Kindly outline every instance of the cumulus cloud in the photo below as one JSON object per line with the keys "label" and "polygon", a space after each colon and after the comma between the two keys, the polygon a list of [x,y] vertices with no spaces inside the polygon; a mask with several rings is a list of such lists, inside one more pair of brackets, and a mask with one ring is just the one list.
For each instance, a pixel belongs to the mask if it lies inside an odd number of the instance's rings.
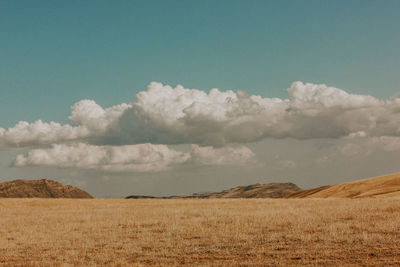
{"label": "cumulus cloud", "polygon": [[47,123],[40,120],[33,123],[29,123],[24,121],[20,122],[13,127],[6,130],[1,128],[0,129],[0,149],[6,149],[12,147],[23,147],[27,146],[54,143],[62,141],[67,141],[85,138],[91,134],[86,127],[74,127],[70,125],[64,125],[54,122]]}
{"label": "cumulus cloud", "polygon": [[71,114],[69,118],[72,124],[62,125],[56,122],[44,122],[40,120],[30,123],[21,121],[11,128],[7,129],[0,128],[0,150],[16,147],[24,147],[45,145],[69,141],[80,141],[88,139],[89,141],[99,136],[104,136],[106,132],[112,128],[116,128],[118,120],[125,110],[132,106],[125,103],[104,109],[91,100],[82,100],[71,106]]}
{"label": "cumulus cloud", "polygon": [[71,114],[68,119],[74,124],[83,127],[87,128],[93,136],[96,132],[100,134],[104,133],[107,129],[118,126],[116,124],[123,113],[128,109],[132,107],[130,104],[123,103],[123,104],[113,106],[109,108],[105,109],[98,105],[95,101],[91,100],[81,100],[73,105],[71,108]]}
{"label": "cumulus cloud", "polygon": [[166,145],[162,145],[142,144],[136,145],[112,147],[113,146],[97,146],[81,143],[72,145],[58,144],[54,145],[49,149],[36,149],[31,151],[25,156],[21,154],[17,156],[13,165],[18,167],[25,166],[47,166],[70,167],[88,169],[95,169],[113,171],[136,171],[140,172],[153,171],[168,169],[171,165],[186,162],[189,158],[188,154],[169,149]]}
{"label": "cumulus cloud", "polygon": [[[287,101],[276,98],[262,98],[258,96],[249,96],[243,92],[226,91],[222,92],[217,89],[213,89],[208,93],[193,89],[186,89],[181,86],[174,88],[157,83],[151,83],[146,90],[139,93],[133,103],[133,109],[120,122],[122,132],[126,134],[126,142],[142,142],[141,137],[150,138],[152,142],[173,144],[182,143],[193,143],[203,145],[221,146],[230,143],[240,143],[256,141],[262,138],[269,130],[273,132],[273,127],[281,118],[285,111]],[[138,128],[146,130],[137,135]]]}
{"label": "cumulus cloud", "polygon": [[248,95],[244,92],[222,91],[212,88],[209,93],[194,89],[187,89],[179,85],[174,88],[160,83],[151,82],[145,91],[138,93],[132,104],[122,104],[105,109],[91,100],[82,100],[71,107],[70,124],[64,125],[54,122],[47,123],[39,121],[33,123],[21,122],[8,130],[0,128],[0,149],[58,143],[70,141],[101,145],[127,145],[148,143],[159,144],[197,144],[203,146],[223,147],[228,144],[256,142],[265,138],[292,138],[301,139],[324,138],[338,138],[346,136],[361,137],[400,136],[400,99],[397,95],[387,100],[381,100],[368,95],[351,94],[337,88],[321,84],[294,82],[288,90],[288,99],[264,98],[260,96]]}
{"label": "cumulus cloud", "polygon": [[151,83],[146,90],[139,93],[133,103],[133,107],[125,113],[120,121],[120,132],[124,134],[120,139],[124,142],[131,143],[147,141],[172,144],[179,143],[193,143],[202,145],[223,146],[230,143],[245,143],[258,141],[267,137],[278,138],[292,137],[298,139],[325,138],[336,138],[360,132],[375,136],[384,135],[398,135],[400,131],[398,126],[400,121],[399,110],[400,98],[393,98],[386,101],[380,100],[368,95],[360,95],[350,94],[340,89],[322,84],[317,84],[294,82],[288,90],[289,98],[285,99],[273,98],[263,98],[255,95],[249,96],[241,91],[236,92],[228,91],[222,92],[217,89],[212,89],[208,94],[202,91],[193,89],[186,89],[180,86],[174,88],[158,83]]}
{"label": "cumulus cloud", "polygon": [[170,169],[171,167],[184,164],[217,165],[243,164],[249,162],[254,156],[253,152],[246,147],[231,148],[233,147],[215,149],[211,147],[199,147],[194,144],[189,152],[182,152],[171,149],[164,145],[144,144],[120,146],[96,146],[83,143],[79,143],[73,145],[57,144],[47,149],[35,149],[28,152],[27,155],[19,154],[14,161],[13,165],[17,167],[30,166],[48,166],[65,167],[81,169],[91,169],[118,172],[153,172]]}

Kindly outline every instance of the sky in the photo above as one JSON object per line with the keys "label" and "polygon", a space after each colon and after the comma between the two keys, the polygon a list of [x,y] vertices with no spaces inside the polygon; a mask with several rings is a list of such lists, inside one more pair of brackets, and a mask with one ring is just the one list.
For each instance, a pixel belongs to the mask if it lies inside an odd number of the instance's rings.
{"label": "sky", "polygon": [[336,183],[399,171],[400,141],[400,100],[398,96],[400,80],[400,33],[400,1],[311,1],[99,1],[12,1],[2,0],[0,8],[0,182],[16,179],[51,179],[78,186],[97,197],[122,197],[131,194],[170,195],[220,190],[239,185],[274,182],[293,182],[304,188]]}

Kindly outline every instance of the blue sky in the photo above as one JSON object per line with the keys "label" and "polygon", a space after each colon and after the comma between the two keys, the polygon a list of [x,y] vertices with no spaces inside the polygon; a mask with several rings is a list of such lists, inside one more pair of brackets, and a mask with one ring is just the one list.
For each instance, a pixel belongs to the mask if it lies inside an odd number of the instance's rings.
{"label": "blue sky", "polygon": [[399,1],[173,1],[0,1],[0,115],[0,127],[10,127],[20,120],[33,121],[37,119],[65,122],[71,105],[81,99],[93,99],[104,107],[133,100],[136,93],[144,89],[149,82],[157,81],[173,85],[182,84],[186,87],[207,90],[211,88],[230,89],[241,89],[253,94],[271,97],[287,97],[286,90],[294,80],[327,84],[354,93],[371,94],[377,97],[386,98],[397,92],[400,79],[398,73],[400,66]]}

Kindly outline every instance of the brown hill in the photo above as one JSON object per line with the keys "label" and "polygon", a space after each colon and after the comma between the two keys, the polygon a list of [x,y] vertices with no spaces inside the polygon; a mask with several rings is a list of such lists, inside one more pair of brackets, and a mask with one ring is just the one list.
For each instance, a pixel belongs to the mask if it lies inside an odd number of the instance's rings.
{"label": "brown hill", "polygon": [[[278,198],[282,197],[286,195],[292,194],[301,190],[298,186],[292,183],[270,183],[268,184],[257,184],[246,186],[240,186],[219,192],[211,193],[197,193],[190,195],[172,196],[159,198]],[[128,198],[136,199],[137,198],[157,198],[150,196],[143,196],[134,195],[126,197]]]}
{"label": "brown hill", "polygon": [[2,183],[0,185],[0,198],[93,198],[91,195],[84,191],[75,187],[68,185],[64,186],[60,183],[50,180],[43,179],[41,180],[18,180]]}
{"label": "brown hill", "polygon": [[376,177],[349,182],[327,186],[320,187],[312,189],[306,190],[301,191],[287,196],[287,198],[355,198],[400,196],[400,173],[396,173],[383,176]]}

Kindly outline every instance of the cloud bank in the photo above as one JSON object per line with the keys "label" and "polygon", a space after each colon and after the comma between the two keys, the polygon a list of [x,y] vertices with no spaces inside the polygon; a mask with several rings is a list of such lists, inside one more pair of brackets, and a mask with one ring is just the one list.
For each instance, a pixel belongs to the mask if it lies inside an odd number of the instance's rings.
{"label": "cloud bank", "polygon": [[160,83],[152,82],[145,91],[140,92],[131,104],[121,104],[105,109],[91,100],[82,100],[71,107],[70,124],[64,125],[54,122],[47,123],[39,120],[33,123],[21,122],[9,129],[0,128],[0,149],[4,150],[15,147],[27,147],[45,145],[70,141],[83,142],[98,145],[126,145],[147,143],[160,144],[197,144],[203,146],[224,146],[234,143],[247,143],[254,142],[267,138],[285,138],[289,137],[299,139],[326,138],[337,138],[361,132],[369,136],[400,136],[400,98],[396,96],[387,100],[381,100],[368,95],[360,95],[350,94],[340,89],[320,84],[294,82],[288,90],[289,97],[285,99],[273,98],[264,98],[254,95],[249,96],[245,92],[221,91],[212,88],[209,93],[194,89],[186,89],[179,85],[174,88]]}
{"label": "cloud bank", "polygon": [[56,144],[48,149],[35,149],[28,152],[27,155],[19,154],[12,165],[19,167],[28,166],[51,166],[69,168],[91,169],[115,172],[155,172],[169,169],[175,166],[187,164],[204,165],[236,165],[245,164],[251,161],[255,155],[248,147],[228,148],[200,147],[196,145],[191,146],[190,152],[182,152],[171,149],[164,145],[144,144],[120,146],[97,146],[81,143],[72,145]]}
{"label": "cloud bank", "polygon": [[[92,100],[82,100],[72,105],[69,118],[70,124],[38,121],[31,123],[23,121],[8,129],[0,128],[0,150],[25,149],[33,149],[25,155],[21,154],[15,159],[14,166],[54,166],[113,171],[128,171],[139,172],[164,170],[187,164],[206,165],[227,165],[250,161],[255,155],[246,147],[233,147],[234,144],[247,144],[269,138],[283,138],[306,139],[327,138],[352,140],[356,138],[367,139],[374,143],[384,147],[387,152],[399,147],[400,125],[400,94],[384,101],[369,95],[350,94],[340,89],[322,84],[295,82],[287,89],[288,95],[287,99],[273,98],[265,98],[240,91],[222,91],[212,88],[208,93],[195,89],[187,89],[180,85],[173,87],[152,81],[144,91],[139,92],[131,103],[124,103],[107,108],[102,107]],[[190,149],[184,152],[173,150],[167,145],[190,145]],[[342,149],[342,154],[352,154],[353,148],[349,146]]]}

